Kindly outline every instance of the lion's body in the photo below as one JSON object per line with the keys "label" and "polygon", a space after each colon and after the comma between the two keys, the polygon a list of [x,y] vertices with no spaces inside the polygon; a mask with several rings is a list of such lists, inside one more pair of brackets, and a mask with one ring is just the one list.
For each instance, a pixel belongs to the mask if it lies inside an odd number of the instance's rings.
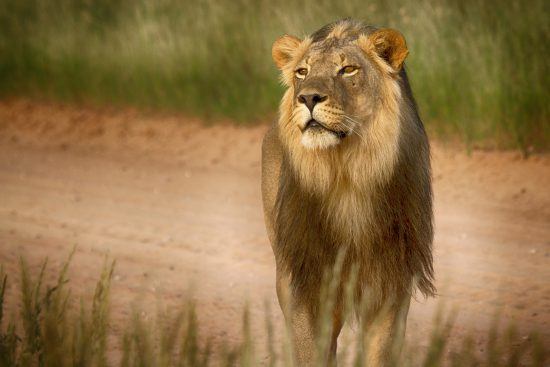
{"label": "lion's body", "polygon": [[[262,163],[262,190],[266,224],[277,263],[277,289],[281,307],[293,325],[299,360],[304,365],[312,355],[320,288],[324,272],[334,266],[339,252],[345,250],[342,272],[342,282],[347,279],[353,266],[357,264],[356,300],[368,296],[368,313],[360,316],[372,319],[381,318],[376,327],[381,328],[373,343],[372,364],[383,364],[389,352],[389,339],[403,337],[396,329],[403,328],[411,294],[415,287],[427,296],[434,293],[431,245],[433,237],[429,145],[403,68],[396,75],[373,77],[364,82],[377,87],[359,89],[358,96],[351,96],[360,80],[338,92],[343,95],[338,102],[330,82],[321,85],[329,100],[325,106],[326,117],[347,109],[354,112],[355,119],[369,120],[351,128],[345,122],[327,119],[321,122],[331,128],[349,128],[350,134],[341,142],[324,130],[317,134],[296,128],[297,105],[295,101],[297,90],[307,88],[298,81],[290,85],[281,103],[279,119],[264,137]],[[330,38],[342,39],[346,48],[349,35],[364,42],[375,30],[357,23],[344,21],[324,28],[309,39],[301,42],[293,56],[295,63],[318,44]],[[341,302],[336,307],[334,326],[334,348],[342,323]],[[369,59],[375,69],[385,70],[375,55]],[[320,108],[312,107],[311,116],[321,116]],[[357,100],[347,108],[345,98]],[[361,65],[365,69],[372,67],[365,63]],[[363,50],[371,46],[366,42]]]}

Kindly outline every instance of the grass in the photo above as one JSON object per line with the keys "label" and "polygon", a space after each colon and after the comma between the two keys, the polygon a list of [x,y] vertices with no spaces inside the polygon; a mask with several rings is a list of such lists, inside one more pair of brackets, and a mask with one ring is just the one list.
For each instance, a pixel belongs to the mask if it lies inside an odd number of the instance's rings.
{"label": "grass", "polygon": [[169,0],[0,0],[0,96],[20,95],[98,104],[133,105],[145,108],[177,110],[205,117],[225,116],[244,122],[273,116],[282,93],[270,55],[270,47],[275,38],[284,33],[304,35],[331,21],[350,16],[376,25],[396,27],[406,35],[411,53],[407,61],[413,87],[424,119],[431,133],[445,139],[460,139],[468,146],[519,148],[526,152],[550,147],[550,72],[547,61],[550,55],[549,4],[544,0],[494,2],[489,0],[383,0],[361,1],[305,0],[299,1],[237,0],[230,2],[219,0],[182,1]]}
{"label": "grass", "polygon": [[[99,278],[91,304],[87,306],[82,300],[78,301],[70,293],[68,275],[69,259],[60,271],[56,282],[52,285],[43,284],[47,261],[44,262],[38,274],[31,275],[25,262],[21,260],[20,268],[19,317],[5,325],[2,312],[8,279],[6,274],[0,270],[0,367],[25,366],[111,366],[118,365],[122,367],[139,366],[249,366],[266,365],[255,352],[254,336],[250,328],[250,317],[246,308],[243,312],[243,331],[242,342],[238,345],[224,344],[217,350],[200,338],[207,330],[201,330],[193,303],[189,302],[181,309],[175,312],[159,312],[155,321],[146,320],[138,310],[134,311],[123,334],[121,342],[122,350],[118,363],[114,364],[109,345],[111,327],[110,318],[110,286],[115,264],[107,261]],[[501,333],[496,325],[489,332],[486,345],[481,346],[486,352],[479,353],[471,337],[465,338],[461,347],[455,350],[449,344],[452,333],[455,312],[446,314],[440,310],[434,322],[433,332],[427,349],[422,353],[412,345],[406,345],[402,357],[395,357],[392,366],[420,366],[425,367],[446,365],[455,367],[478,366],[544,366],[548,359],[541,341],[533,334],[528,340],[520,338],[513,327]],[[271,320],[267,318],[265,331],[267,338],[269,357],[267,366],[292,366],[292,361],[288,340],[284,340],[282,349],[275,345]],[[365,357],[365,352],[359,348],[351,356],[347,347],[340,342],[339,365],[350,365],[359,366]],[[325,336],[330,334],[330,321],[322,316],[318,344],[318,354],[323,356],[328,346]],[[325,288],[326,296],[333,294],[336,282],[332,281]],[[330,314],[330,301],[323,312]],[[448,354],[447,363],[443,360]]]}

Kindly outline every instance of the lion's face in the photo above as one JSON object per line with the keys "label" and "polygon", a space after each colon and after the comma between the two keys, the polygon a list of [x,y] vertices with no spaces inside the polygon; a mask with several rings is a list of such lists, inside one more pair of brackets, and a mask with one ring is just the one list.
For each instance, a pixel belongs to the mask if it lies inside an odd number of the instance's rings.
{"label": "lion's face", "polygon": [[333,147],[354,134],[361,136],[361,124],[369,120],[376,102],[376,93],[371,93],[379,89],[380,79],[379,73],[357,45],[351,44],[340,45],[319,43],[311,46],[307,52],[296,64],[292,81],[294,94],[292,109],[292,117],[293,123],[302,133],[301,142],[304,146],[312,149]]}
{"label": "lion's face", "polygon": [[374,112],[379,110],[388,93],[386,79],[392,79],[399,70],[407,53],[403,38],[396,31],[388,30],[375,31],[368,35],[350,24],[345,24],[326,31],[319,41],[308,37],[303,42],[292,36],[285,36],[276,41],[273,47],[273,58],[282,71],[283,81],[289,86],[285,102],[290,113],[285,128],[297,130],[292,135],[299,136],[301,145],[311,150],[328,149],[351,140],[366,140],[366,126],[371,123],[374,117]]}

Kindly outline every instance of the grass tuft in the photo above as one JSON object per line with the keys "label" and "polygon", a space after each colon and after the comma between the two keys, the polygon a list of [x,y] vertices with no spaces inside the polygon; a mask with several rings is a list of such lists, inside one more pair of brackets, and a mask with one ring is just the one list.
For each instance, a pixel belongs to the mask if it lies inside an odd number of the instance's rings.
{"label": "grass tuft", "polygon": [[[262,365],[277,366],[294,366],[287,338],[283,342],[282,348],[275,343],[269,307],[266,305],[266,325],[268,360],[260,359],[256,351],[248,307],[244,307],[242,341],[237,347],[223,340],[215,350],[201,335],[201,326],[198,320],[194,304],[190,302],[175,312],[160,309],[155,320],[149,320],[136,307],[122,336],[120,358],[113,358],[114,351],[107,341],[112,337],[109,315],[110,286],[115,263],[106,261],[96,286],[90,309],[80,300],[80,307],[73,307],[71,294],[67,287],[69,283],[67,274],[72,253],[60,271],[56,282],[51,287],[44,283],[47,261],[44,261],[36,277],[32,277],[24,260],[20,261],[21,277],[21,287],[20,320],[21,328],[17,328],[15,320],[3,326],[3,310],[8,279],[0,267],[0,367],[53,366],[70,366],[89,367],[118,365],[122,367],[155,366],[163,367],[252,366]],[[446,365],[456,367],[483,366],[544,366],[548,361],[547,352],[541,339],[535,333],[521,339],[513,326],[501,332],[496,321],[489,332],[484,354],[477,352],[471,335],[466,337],[458,349],[450,344],[456,312],[445,313],[441,307],[434,321],[432,336],[425,351],[406,344],[403,355],[395,355],[391,366],[415,366],[430,367]],[[335,296],[340,273],[338,263],[332,275],[327,275],[323,291],[324,297],[320,313],[325,315],[335,303],[329,299]],[[341,343],[338,357],[339,365],[362,366],[367,357],[359,342],[354,355],[350,354],[350,349]],[[322,316],[317,350],[319,366],[325,365],[331,322],[326,316]]]}

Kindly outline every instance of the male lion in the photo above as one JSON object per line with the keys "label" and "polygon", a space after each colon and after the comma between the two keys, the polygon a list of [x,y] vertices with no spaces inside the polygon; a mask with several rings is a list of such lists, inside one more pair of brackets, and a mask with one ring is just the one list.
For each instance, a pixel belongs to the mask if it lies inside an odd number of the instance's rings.
{"label": "male lion", "polygon": [[377,29],[352,20],[343,20],[327,25],[303,40],[287,35],[276,40],[272,49],[273,60],[281,71],[283,83],[288,87],[281,102],[279,119],[265,135],[262,151],[262,192],[266,225],[276,260],[276,285],[279,302],[292,331],[298,365],[314,365],[320,288],[325,270],[334,266],[338,254],[344,250],[340,291],[334,312],[330,361],[334,359],[337,338],[343,324],[343,283],[356,268],[356,299],[366,296],[368,306],[357,310],[370,337],[365,339],[369,367],[386,365],[402,342],[411,295],[416,288],[426,296],[434,295],[432,256],[432,195],[429,144],[413,98],[403,64],[408,52],[403,36],[393,29]]}

